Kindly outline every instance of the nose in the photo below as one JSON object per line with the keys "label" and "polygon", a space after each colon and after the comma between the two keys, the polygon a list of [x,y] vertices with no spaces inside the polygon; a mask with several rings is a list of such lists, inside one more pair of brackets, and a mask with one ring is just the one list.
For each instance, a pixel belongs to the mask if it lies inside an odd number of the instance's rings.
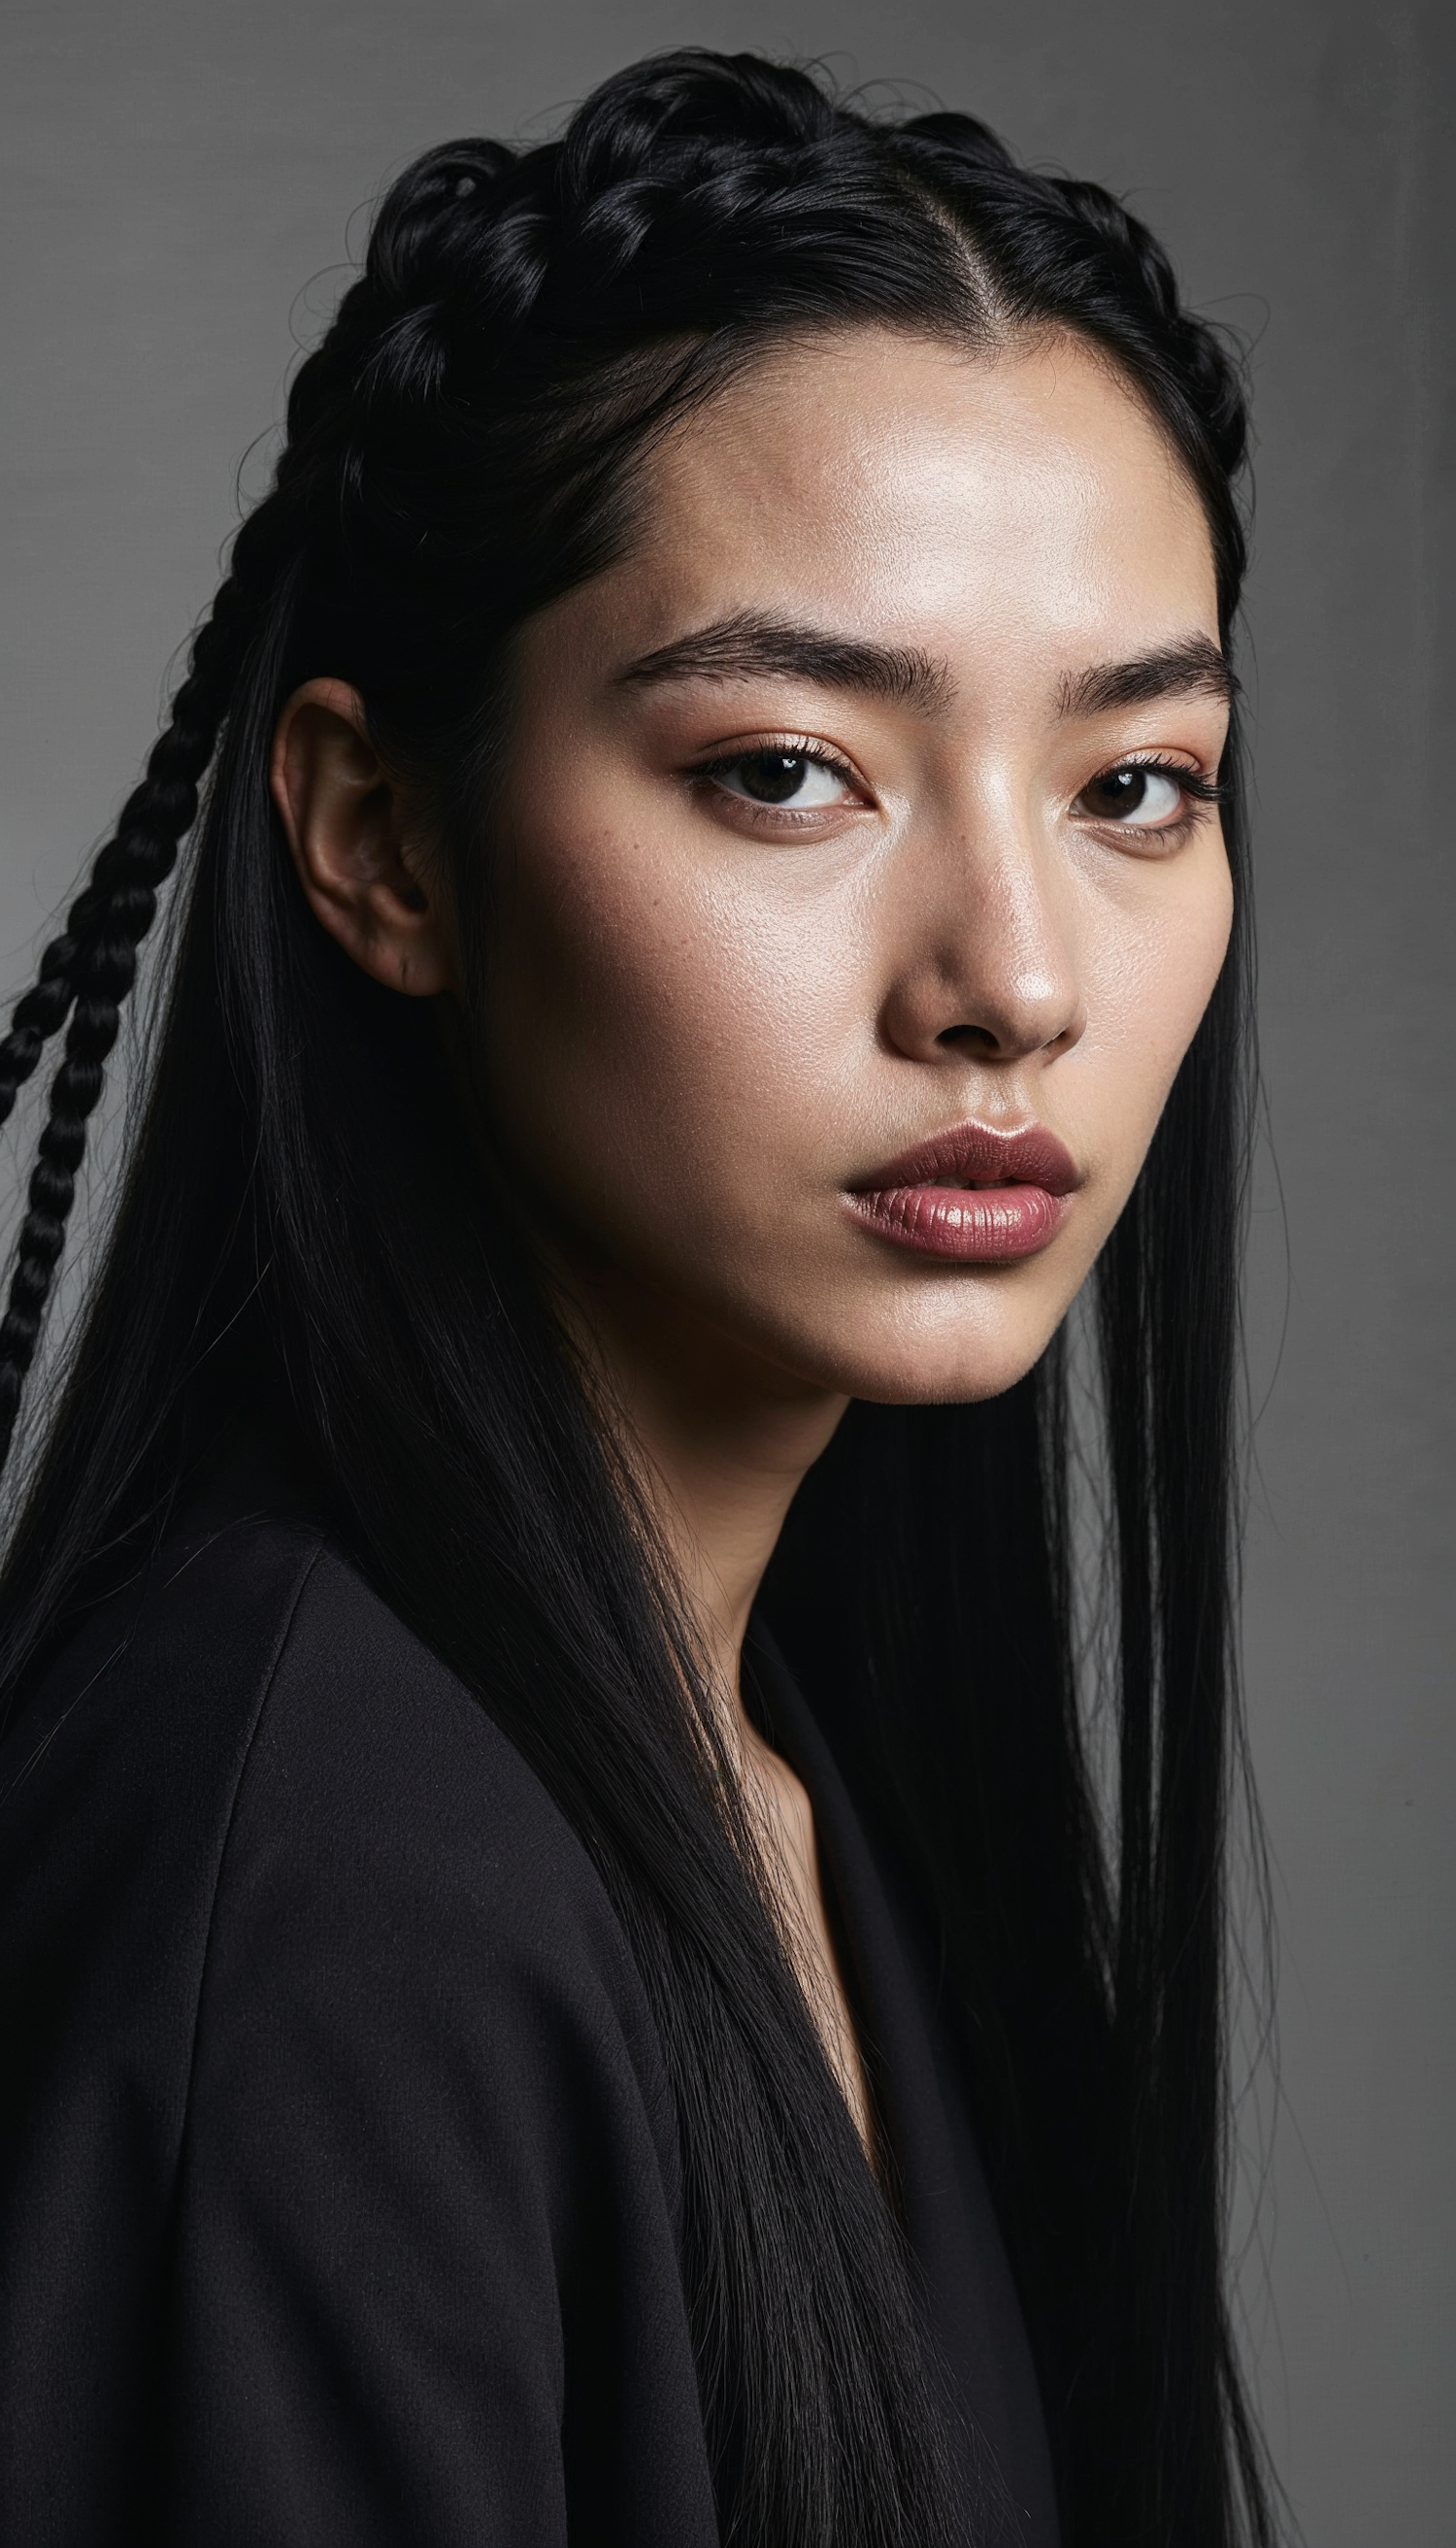
{"label": "nose", "polygon": [[971,1058],[1004,1066],[1068,1050],[1084,1033],[1085,1013],[1068,896],[1059,893],[1050,847],[1004,821],[980,831],[906,848],[894,932],[897,954],[881,1013],[881,1031],[890,1048],[916,1060]]}

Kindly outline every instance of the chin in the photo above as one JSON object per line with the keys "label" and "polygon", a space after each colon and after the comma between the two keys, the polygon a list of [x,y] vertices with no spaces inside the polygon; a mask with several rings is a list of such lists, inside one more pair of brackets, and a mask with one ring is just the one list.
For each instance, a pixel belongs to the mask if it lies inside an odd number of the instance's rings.
{"label": "chin", "polygon": [[821,1384],[852,1398],[877,1404],[907,1406],[974,1403],[999,1396],[1025,1378],[1048,1345],[1068,1305],[1058,1301],[1053,1314],[1045,1310],[1039,1316],[979,1316],[969,1333],[960,1321],[906,1320],[887,1328],[876,1320],[867,1331],[840,1337],[811,1356]]}
{"label": "chin", "polygon": [[1045,1349],[1045,1342],[1034,1351],[1007,1353],[998,1357],[944,1358],[918,1365],[908,1362],[895,1369],[866,1366],[862,1383],[849,1391],[850,1396],[879,1405],[920,1406],[977,1403],[999,1397],[1027,1376]]}
{"label": "chin", "polygon": [[935,1260],[888,1250],[853,1261],[804,1249],[793,1262],[771,1264],[772,1284],[750,1307],[746,1283],[725,1325],[757,1329],[757,1346],[815,1386],[869,1403],[908,1406],[975,1403],[1000,1396],[1022,1381],[1044,1355],[1089,1276],[1106,1233],[1103,1214],[1083,1217],[1048,1247],[1019,1260],[970,1264]]}

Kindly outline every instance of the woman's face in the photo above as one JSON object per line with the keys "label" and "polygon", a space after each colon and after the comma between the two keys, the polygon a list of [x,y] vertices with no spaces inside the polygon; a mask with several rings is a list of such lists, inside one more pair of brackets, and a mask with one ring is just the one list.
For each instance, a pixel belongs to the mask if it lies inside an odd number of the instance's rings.
{"label": "woman's face", "polygon": [[1005,1389],[1030,1367],[1056,1327],[1124,1205],[1226,951],[1231,891],[1213,785],[1228,716],[1209,538],[1199,503],[1155,426],[1117,375],[1066,336],[986,358],[868,328],[774,353],[682,429],[652,468],[641,535],[621,562],[540,613],[518,637],[481,1031],[489,1103],[504,1149],[572,1289],[636,1306],[797,1383],[881,1401],[971,1400]]}

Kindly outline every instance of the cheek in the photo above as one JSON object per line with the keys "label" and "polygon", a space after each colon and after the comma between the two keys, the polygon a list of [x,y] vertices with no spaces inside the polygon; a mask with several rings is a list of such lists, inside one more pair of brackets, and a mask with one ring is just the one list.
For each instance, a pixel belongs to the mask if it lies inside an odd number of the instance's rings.
{"label": "cheek", "polygon": [[1174,1077],[1208,1004],[1227,951],[1232,914],[1231,879],[1222,843],[1216,840],[1190,853],[1172,872],[1130,875],[1128,893],[1102,905],[1084,941],[1089,1030],[1087,1058],[1098,1074],[1102,1137],[1109,1169],[1124,1189],[1130,1185],[1156,1125]]}
{"label": "cheek", "polygon": [[528,1174],[561,1206],[607,1228],[639,1215],[663,1186],[692,1207],[695,1224],[730,1225],[777,1149],[774,1127],[804,1129],[817,1113],[856,1015],[845,946],[847,914],[826,912],[819,897],[764,893],[750,860],[702,869],[683,861],[673,842],[636,839],[628,829],[542,827],[519,845],[514,888],[502,897],[489,968],[485,1009],[488,1069],[498,1121]]}

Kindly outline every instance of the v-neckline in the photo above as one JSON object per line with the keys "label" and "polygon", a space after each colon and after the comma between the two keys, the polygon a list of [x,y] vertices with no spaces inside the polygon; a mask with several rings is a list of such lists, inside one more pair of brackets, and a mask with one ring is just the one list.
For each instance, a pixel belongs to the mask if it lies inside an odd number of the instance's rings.
{"label": "v-neckline", "polygon": [[821,1879],[873,2108],[880,2182],[917,2264],[928,2324],[951,2378],[962,2424],[968,2499],[975,2508],[970,2535],[982,2548],[1056,2548],[1058,2529],[1048,2444],[1026,2329],[924,1950],[917,1953],[910,1925],[891,1898],[827,1739],[768,1630],[755,1620],[744,1648],[771,1740],[804,1784],[812,1808]]}

